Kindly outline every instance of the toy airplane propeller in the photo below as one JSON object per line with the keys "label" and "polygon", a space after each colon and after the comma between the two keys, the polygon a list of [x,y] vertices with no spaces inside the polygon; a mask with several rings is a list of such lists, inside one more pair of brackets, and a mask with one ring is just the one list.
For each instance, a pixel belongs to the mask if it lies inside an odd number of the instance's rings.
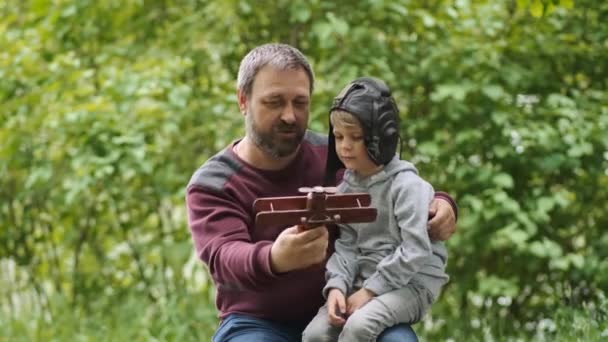
{"label": "toy airplane propeller", "polygon": [[302,225],[305,229],[325,224],[334,223],[358,223],[375,221],[377,214],[377,210],[369,206],[372,198],[366,193],[335,194],[337,190],[335,187],[326,187],[316,186],[299,188],[299,191],[308,195],[302,196],[274,197],[260,198],[254,202],[254,211],[256,215],[255,223],[258,228],[271,225]]}

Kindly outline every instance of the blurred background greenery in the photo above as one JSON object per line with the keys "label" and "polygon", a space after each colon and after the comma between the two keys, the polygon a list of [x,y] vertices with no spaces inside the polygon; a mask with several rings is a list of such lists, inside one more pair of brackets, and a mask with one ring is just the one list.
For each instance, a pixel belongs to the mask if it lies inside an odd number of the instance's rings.
{"label": "blurred background greenery", "polygon": [[325,132],[327,108],[333,96],[349,79],[366,74],[384,79],[393,88],[402,113],[403,157],[415,162],[424,177],[456,198],[461,208],[457,234],[449,240],[451,281],[430,314],[414,328],[423,340],[468,341],[537,340],[595,341],[608,338],[608,235],[602,232],[608,225],[608,2],[591,0],[431,1],[213,0],[8,0],[0,2],[0,340],[88,341],[209,340],[217,323],[213,287],[205,268],[193,254],[184,207],[184,189],[192,172],[210,156],[244,132],[234,93],[238,63],[248,50],[264,42],[285,42],[297,46],[310,58],[317,76],[310,127]]}

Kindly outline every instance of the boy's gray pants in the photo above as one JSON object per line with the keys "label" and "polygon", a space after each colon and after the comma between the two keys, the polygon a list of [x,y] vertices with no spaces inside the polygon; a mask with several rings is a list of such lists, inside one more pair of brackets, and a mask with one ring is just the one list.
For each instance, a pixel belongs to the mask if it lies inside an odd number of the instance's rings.
{"label": "boy's gray pants", "polygon": [[401,323],[416,323],[422,318],[434,300],[433,294],[423,286],[410,283],[405,287],[375,297],[362,307],[349,316],[344,326],[340,328],[334,327],[329,323],[328,316],[327,304],[321,307],[316,315],[303,332],[303,341],[307,342],[362,341],[375,341],[378,335],[391,326]]}

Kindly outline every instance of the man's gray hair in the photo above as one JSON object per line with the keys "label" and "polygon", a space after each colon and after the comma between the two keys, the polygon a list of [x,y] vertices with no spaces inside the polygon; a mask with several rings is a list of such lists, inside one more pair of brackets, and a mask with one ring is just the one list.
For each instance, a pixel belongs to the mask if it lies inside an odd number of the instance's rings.
{"label": "man's gray hair", "polygon": [[309,79],[311,95],[314,88],[314,75],[311,67],[305,56],[296,48],[286,44],[271,43],[259,46],[250,51],[241,61],[238,73],[237,84],[237,90],[239,90],[249,97],[251,93],[254,79],[261,68],[267,65],[270,65],[281,70],[299,69],[300,68],[305,71]]}

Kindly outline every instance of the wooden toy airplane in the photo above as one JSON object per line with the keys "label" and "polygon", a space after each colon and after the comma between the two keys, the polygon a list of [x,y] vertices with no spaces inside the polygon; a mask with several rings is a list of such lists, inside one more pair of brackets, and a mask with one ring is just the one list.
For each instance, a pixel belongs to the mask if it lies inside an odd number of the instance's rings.
{"label": "wooden toy airplane", "polygon": [[306,229],[325,224],[336,223],[358,223],[375,221],[377,214],[377,209],[369,207],[372,198],[366,193],[335,194],[337,188],[316,186],[311,188],[300,188],[299,191],[308,195],[302,196],[274,197],[260,198],[254,202],[255,222],[256,226],[261,227],[272,225],[300,225]]}

